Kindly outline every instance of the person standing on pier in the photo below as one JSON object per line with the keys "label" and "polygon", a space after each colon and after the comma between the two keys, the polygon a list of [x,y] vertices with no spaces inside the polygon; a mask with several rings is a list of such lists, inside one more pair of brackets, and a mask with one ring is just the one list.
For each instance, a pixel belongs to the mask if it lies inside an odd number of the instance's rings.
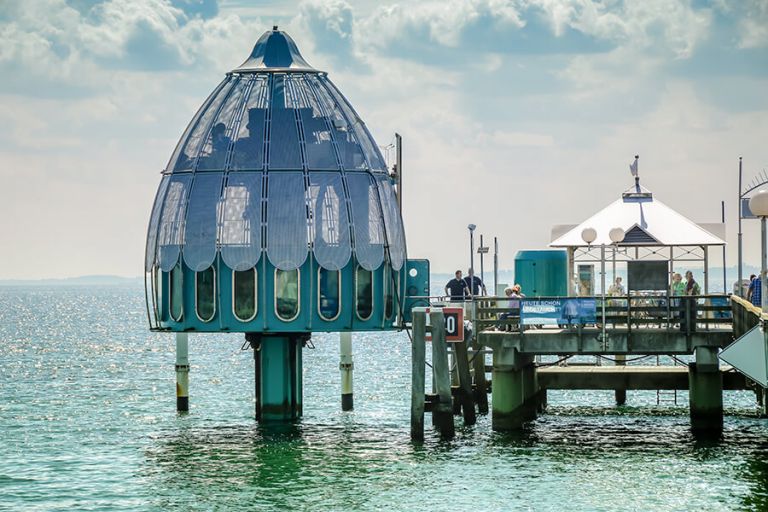
{"label": "person standing on pier", "polygon": [[761,307],[761,279],[753,273],[750,277],[750,282],[749,287],[747,293],[747,300],[757,307]]}
{"label": "person standing on pier", "polygon": [[445,294],[449,297],[451,302],[461,302],[465,300],[465,297],[469,295],[467,284],[462,278],[462,273],[460,269],[455,272],[455,278],[450,280],[445,287]]}
{"label": "person standing on pier", "polygon": [[482,289],[482,295],[487,295],[486,287],[482,280],[474,274],[473,268],[468,268],[468,276],[464,277],[463,281],[466,285],[468,289],[468,294],[471,296],[475,296],[480,295]]}
{"label": "person standing on pier", "polygon": [[[696,332],[697,308],[697,301],[696,297],[702,293],[699,285],[695,280],[691,271],[690,270],[685,273],[686,280],[685,289],[685,298],[683,303],[685,307],[681,314],[681,324],[680,322],[681,331],[685,331],[688,326],[691,332]],[[690,321],[690,325],[688,325],[688,321]]]}

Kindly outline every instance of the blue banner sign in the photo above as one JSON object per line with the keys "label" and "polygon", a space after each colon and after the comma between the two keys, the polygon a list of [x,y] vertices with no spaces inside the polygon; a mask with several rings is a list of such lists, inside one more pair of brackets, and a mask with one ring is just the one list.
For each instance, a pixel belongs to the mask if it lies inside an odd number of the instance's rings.
{"label": "blue banner sign", "polygon": [[565,325],[592,324],[596,323],[596,298],[561,298],[557,299],[521,299],[521,324],[526,325]]}

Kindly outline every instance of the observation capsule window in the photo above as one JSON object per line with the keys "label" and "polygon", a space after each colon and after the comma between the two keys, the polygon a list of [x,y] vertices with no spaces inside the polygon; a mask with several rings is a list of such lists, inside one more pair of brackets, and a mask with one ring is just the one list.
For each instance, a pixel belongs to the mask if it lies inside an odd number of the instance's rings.
{"label": "observation capsule window", "polygon": [[355,277],[356,299],[356,313],[359,319],[365,321],[371,318],[373,311],[373,275],[372,271],[364,269],[359,264],[356,269]]}
{"label": "observation capsule window", "polygon": [[318,311],[321,318],[327,321],[333,321],[340,315],[341,295],[341,275],[340,271],[333,271],[322,268],[318,268]]}
{"label": "observation capsule window", "polygon": [[203,322],[209,322],[214,318],[216,310],[215,300],[216,290],[216,276],[214,267],[210,266],[208,269],[195,273],[195,309],[198,319]]}
{"label": "observation capsule window", "polygon": [[169,286],[170,290],[169,295],[169,309],[171,318],[177,322],[181,321],[183,317],[183,271],[180,263],[177,263],[168,274],[169,278]]}
{"label": "observation capsule window", "polygon": [[258,310],[257,301],[257,271],[253,268],[243,271],[232,270],[232,301],[233,313],[236,318],[243,322],[251,321],[256,315]]}
{"label": "observation capsule window", "polygon": [[275,291],[274,295],[275,299],[275,313],[280,320],[287,321],[291,321],[298,317],[300,310],[300,269],[288,270],[275,269],[275,274],[274,283]]}
{"label": "observation capsule window", "polygon": [[384,295],[385,313],[385,317],[387,320],[391,319],[394,313],[394,297],[393,290],[394,286],[393,279],[393,274],[389,265],[384,265]]}

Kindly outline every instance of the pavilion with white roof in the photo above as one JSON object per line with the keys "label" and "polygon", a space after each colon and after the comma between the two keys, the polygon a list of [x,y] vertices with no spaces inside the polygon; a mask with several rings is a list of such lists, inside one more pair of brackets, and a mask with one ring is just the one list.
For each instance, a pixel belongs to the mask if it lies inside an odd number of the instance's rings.
{"label": "pavilion with white roof", "polygon": [[[621,197],[581,223],[574,225],[557,225],[552,228],[550,247],[567,249],[570,273],[573,273],[577,264],[604,262],[606,249],[611,249],[611,256],[614,262],[614,276],[616,261],[623,262],[645,260],[665,260],[670,262],[670,273],[675,271],[675,263],[689,262],[703,263],[704,273],[702,288],[704,295],[709,292],[709,249],[714,246],[723,247],[725,243],[725,227],[724,223],[704,224],[694,222],[655,198],[649,190],[639,184],[639,177],[635,175],[635,185],[622,193]],[[617,228],[624,232],[623,240],[617,244],[611,240],[610,232]],[[581,236],[587,228],[593,228],[597,237],[588,244]]]}

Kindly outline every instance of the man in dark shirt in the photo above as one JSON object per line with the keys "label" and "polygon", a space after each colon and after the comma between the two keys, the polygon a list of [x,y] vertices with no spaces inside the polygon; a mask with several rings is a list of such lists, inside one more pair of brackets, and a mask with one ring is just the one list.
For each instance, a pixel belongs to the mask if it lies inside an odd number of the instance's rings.
{"label": "man in dark shirt", "polygon": [[455,278],[448,282],[445,287],[445,293],[449,296],[451,301],[455,302],[459,302],[463,301],[468,293],[467,285],[463,279],[462,281],[462,272],[458,269],[455,273]]}
{"label": "man in dark shirt", "polygon": [[479,295],[482,288],[482,294],[486,296],[487,292],[486,287],[481,279],[475,275],[473,269],[469,267],[468,272],[468,276],[463,279],[468,291],[468,295],[473,296]]}

